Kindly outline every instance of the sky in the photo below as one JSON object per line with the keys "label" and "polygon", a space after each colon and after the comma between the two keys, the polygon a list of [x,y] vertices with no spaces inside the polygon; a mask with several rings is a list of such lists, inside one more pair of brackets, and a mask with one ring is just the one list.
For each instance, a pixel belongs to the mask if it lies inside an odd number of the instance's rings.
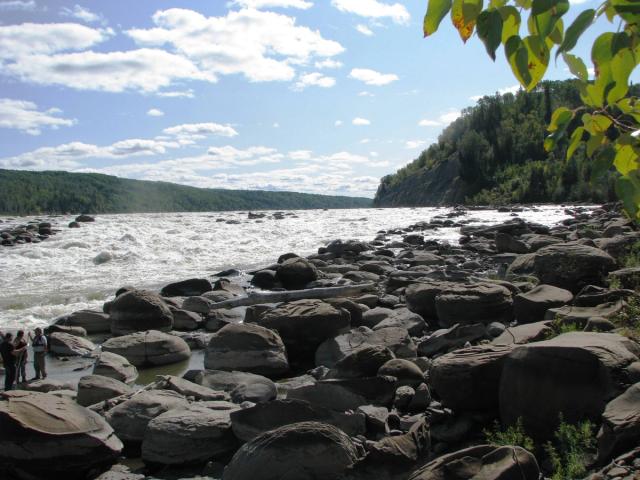
{"label": "sky", "polygon": [[[90,1],[0,0],[0,168],[104,173],[129,178],[172,182],[206,188],[256,189],[373,197],[381,177],[409,163],[440,134],[443,128],[484,95],[518,90],[501,48],[494,64],[476,36],[464,45],[446,17],[436,35],[423,40],[422,25],[427,1],[349,0],[94,0]],[[585,35],[575,52],[588,59],[588,46],[601,27],[597,26]],[[566,26],[582,8],[597,6],[595,0],[575,1],[564,22]],[[562,61],[550,67],[546,78],[563,79],[570,75]]]}

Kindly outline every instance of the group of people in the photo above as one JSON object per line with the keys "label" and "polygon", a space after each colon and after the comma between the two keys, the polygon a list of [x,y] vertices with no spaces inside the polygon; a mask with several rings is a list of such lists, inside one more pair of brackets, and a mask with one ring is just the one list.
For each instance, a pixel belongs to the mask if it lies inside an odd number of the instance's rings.
{"label": "group of people", "polygon": [[16,385],[27,382],[26,368],[28,360],[28,341],[30,341],[33,353],[33,365],[35,372],[34,380],[47,378],[46,369],[45,358],[48,348],[47,340],[40,328],[36,328],[33,333],[28,332],[26,339],[24,330],[19,330],[14,337],[12,333],[4,333],[0,332],[0,352],[4,366],[5,372],[5,383],[4,387],[5,391],[12,390]]}

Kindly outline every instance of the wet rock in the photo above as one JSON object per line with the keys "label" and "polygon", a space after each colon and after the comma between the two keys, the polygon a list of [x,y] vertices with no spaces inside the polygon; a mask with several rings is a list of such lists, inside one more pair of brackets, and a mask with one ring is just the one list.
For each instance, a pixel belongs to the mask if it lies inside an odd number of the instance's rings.
{"label": "wet rock", "polygon": [[206,350],[204,364],[206,369],[238,371],[245,371],[268,376],[282,376],[289,370],[289,366],[284,345],[278,334],[273,331],[255,324],[231,324],[224,327],[213,335]]}
{"label": "wet rock", "polygon": [[176,297],[180,296],[184,297],[195,296],[199,296],[212,290],[212,286],[210,280],[199,278],[195,278],[169,284],[163,287],[160,294],[164,297]]}
{"label": "wet rock", "polygon": [[55,325],[75,327],[81,327],[85,329],[88,334],[106,333],[110,333],[111,329],[111,321],[108,314],[100,312],[88,310],[80,310],[64,316],[57,318],[54,322]]}
{"label": "wet rock", "polygon": [[78,384],[77,403],[83,406],[87,407],[118,396],[132,393],[132,388],[122,382],[112,378],[98,375],[89,375],[81,378]]}
{"label": "wet rock", "polygon": [[519,323],[531,323],[540,321],[544,319],[546,311],[551,308],[558,307],[569,304],[574,297],[570,291],[549,285],[540,285],[527,292],[514,296],[514,307],[516,318]]}
{"label": "wet rock", "polygon": [[228,325],[241,323],[243,319],[243,315],[240,310],[232,309],[215,309],[210,311],[205,320],[205,329],[210,332],[216,332]]}
{"label": "wet rock", "polygon": [[91,222],[95,222],[95,217],[86,214],[82,214],[78,216],[77,216],[75,220],[76,222],[87,223]]}
{"label": "wet rock", "polygon": [[280,285],[275,270],[267,269],[255,272],[251,280],[251,284],[259,288],[264,289],[272,289]]}
{"label": "wet rock", "polygon": [[315,422],[303,422],[285,426],[265,433],[242,446],[224,470],[223,480],[275,480],[287,478],[299,480],[313,480],[323,478],[338,478],[358,460],[357,448],[345,433],[333,426]]}
{"label": "wet rock", "polygon": [[62,478],[77,479],[84,478],[95,469],[107,468],[116,461],[123,447],[121,442],[114,434],[113,430],[98,414],[76,404],[72,400],[44,393],[16,391],[4,393],[0,402],[0,473],[5,478]]}
{"label": "wet rock", "polygon": [[173,329],[180,331],[191,331],[196,330],[200,326],[202,322],[202,318],[199,314],[189,311],[170,307],[171,312],[173,316]]}
{"label": "wet rock", "polygon": [[318,278],[318,273],[316,268],[312,263],[305,259],[299,257],[295,257],[284,261],[278,267],[276,271],[277,279],[288,289],[300,289],[304,288],[306,284],[315,280]]}
{"label": "wet rock", "polygon": [[349,240],[345,241],[339,240],[334,240],[327,245],[326,247],[319,249],[319,253],[329,252],[337,256],[342,256],[346,254],[350,254],[354,255],[372,249],[371,245],[367,243],[355,240]]}
{"label": "wet rock", "polygon": [[137,290],[118,295],[111,305],[110,309],[111,331],[114,335],[125,335],[136,332],[140,332],[148,330],[169,331],[173,329],[173,316],[169,308],[159,295],[152,292]]}
{"label": "wet rock", "polygon": [[97,359],[93,369],[93,375],[98,375],[115,379],[126,384],[132,384],[137,379],[138,375],[136,367],[131,364],[125,357],[111,352],[103,351]]}
{"label": "wet rock", "polygon": [[133,334],[109,339],[102,346],[103,351],[115,353],[124,357],[132,364],[137,367],[144,366],[165,365],[187,360],[191,354],[190,348],[185,341],[177,337],[158,331],[151,330],[144,332],[138,332]]}
{"label": "wet rock", "polygon": [[150,421],[146,430],[142,444],[142,459],[146,464],[155,465],[180,465],[198,463],[220,458],[234,451],[237,447],[237,441],[232,433],[230,414],[241,407],[227,402],[216,402],[216,406],[194,404],[170,410],[157,416]]}

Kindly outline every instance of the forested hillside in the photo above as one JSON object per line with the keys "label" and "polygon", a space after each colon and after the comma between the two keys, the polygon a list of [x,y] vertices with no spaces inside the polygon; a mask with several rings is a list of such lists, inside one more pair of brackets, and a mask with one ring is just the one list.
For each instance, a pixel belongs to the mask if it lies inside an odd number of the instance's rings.
{"label": "forested hillside", "polygon": [[206,211],[277,209],[348,208],[371,207],[371,199],[305,194],[298,193],[213,189],[203,189],[162,182],[152,182],[126,179],[100,174],[72,173],[55,171],[37,172],[6,170],[0,169],[0,213],[10,214],[61,213],[70,212],[103,213]]}
{"label": "forested hillside", "polygon": [[[490,96],[485,96],[474,106],[463,111],[463,115],[444,130],[437,142],[421,153],[418,158],[397,172],[382,179],[374,201],[377,206],[406,206],[466,203],[471,204],[491,204],[582,201],[603,202],[615,198],[611,173],[605,174],[598,182],[590,183],[592,164],[587,158],[583,149],[579,149],[570,160],[566,161],[567,141],[562,142],[557,150],[547,154],[543,147],[547,124],[555,108],[559,106],[574,108],[582,105],[575,81],[542,82],[533,92]],[[580,121],[578,117],[569,129],[569,136]]]}

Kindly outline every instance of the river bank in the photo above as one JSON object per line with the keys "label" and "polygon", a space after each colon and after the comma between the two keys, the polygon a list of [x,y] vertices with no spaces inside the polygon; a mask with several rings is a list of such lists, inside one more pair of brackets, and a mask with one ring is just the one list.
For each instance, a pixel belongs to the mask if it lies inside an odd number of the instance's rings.
{"label": "river bank", "polygon": [[[489,480],[520,471],[522,479],[537,478],[553,469],[542,450],[527,451],[521,445],[489,445],[483,433],[497,418],[505,427],[520,422],[537,443],[552,438],[561,412],[568,423],[591,419],[599,438],[584,466],[593,473],[640,441],[637,418],[620,413],[639,409],[634,385],[640,380],[640,347],[615,323],[632,299],[637,271],[617,270],[639,237],[633,225],[610,207],[595,209],[578,207],[553,211],[563,219],[552,223],[548,212],[531,210],[530,215],[546,216],[547,224],[525,219],[526,211],[491,212],[491,221],[478,220],[478,213],[452,208],[406,226],[379,229],[373,239],[323,242],[317,253],[302,256],[285,250],[244,276],[198,278],[165,284],[159,293],[124,287],[98,311],[72,313],[56,320],[50,334],[51,349],[71,360],[51,362],[50,379],[25,386],[31,393],[17,392],[0,401],[0,419],[20,427],[34,461],[25,468],[10,438],[0,432],[0,455],[11,475],[42,475],[53,457],[71,458],[68,478],[94,478],[124,453],[134,460],[135,473],[126,473],[123,466],[100,479],[184,478],[186,464],[189,474],[228,480],[291,478],[398,479],[444,478],[465,459],[465,472]],[[39,437],[22,415],[56,402],[72,444],[82,446],[82,459],[67,448],[66,437],[57,435],[55,447],[50,442],[51,419],[38,426]],[[70,418],[95,424],[92,433],[75,431]],[[631,454],[617,464],[632,470],[637,454]],[[74,401],[91,408],[77,411]],[[605,471],[600,478],[616,478]]]}

